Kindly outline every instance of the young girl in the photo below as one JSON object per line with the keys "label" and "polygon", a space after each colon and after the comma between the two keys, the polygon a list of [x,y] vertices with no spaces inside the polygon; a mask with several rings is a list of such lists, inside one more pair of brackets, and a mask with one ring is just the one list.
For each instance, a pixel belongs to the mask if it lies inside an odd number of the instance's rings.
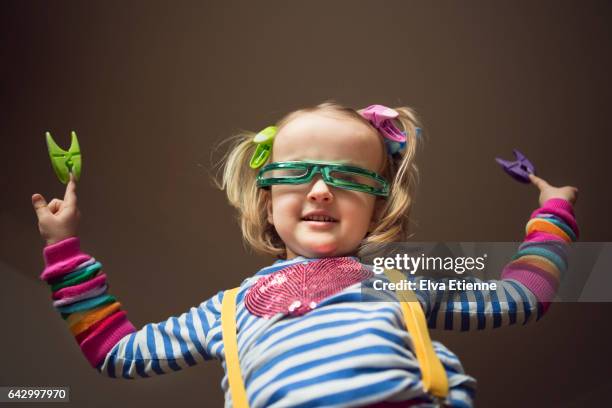
{"label": "young girl", "polygon": [[[77,230],[79,215],[74,178],[68,183],[63,201],[55,198],[48,205],[40,193],[32,196],[41,234],[47,244],[44,250],[45,268],[40,277],[51,285],[53,303],[68,324],[89,363],[101,373],[114,378],[141,378],[176,371],[207,359],[220,359],[226,373],[221,384],[226,396],[226,406],[281,407],[433,406],[437,402],[460,407],[474,406],[475,380],[465,373],[456,355],[436,341],[432,349],[443,368],[447,389],[442,399],[436,399],[424,381],[415,332],[408,332],[399,302],[363,302],[360,283],[371,276],[371,267],[360,264],[358,256],[371,245],[405,240],[417,176],[415,160],[420,128],[413,110],[405,107],[391,109],[377,104],[358,111],[330,102],[314,107],[293,112],[260,133],[240,135],[226,158],[221,187],[226,189],[230,203],[238,209],[244,238],[256,250],[280,258],[243,281],[237,291],[223,291],[181,315],[136,330],[114,296],[107,293],[107,277],[97,259],[81,251]],[[526,228],[526,238],[514,260],[505,267],[496,290],[472,292],[469,298],[418,291],[414,293],[430,327],[457,330],[483,329],[537,321],[546,311],[566,266],[562,247],[579,237],[572,206],[578,196],[576,187],[555,188],[532,174],[531,181],[540,189],[540,206],[532,214]]]}

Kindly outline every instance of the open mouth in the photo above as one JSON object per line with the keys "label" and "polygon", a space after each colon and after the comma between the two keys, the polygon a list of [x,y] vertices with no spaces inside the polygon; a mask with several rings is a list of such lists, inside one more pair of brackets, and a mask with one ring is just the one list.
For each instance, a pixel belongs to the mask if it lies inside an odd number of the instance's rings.
{"label": "open mouth", "polygon": [[335,223],[339,221],[337,220],[332,217],[320,215],[309,215],[311,216],[306,216],[302,218],[303,221],[320,222]]}

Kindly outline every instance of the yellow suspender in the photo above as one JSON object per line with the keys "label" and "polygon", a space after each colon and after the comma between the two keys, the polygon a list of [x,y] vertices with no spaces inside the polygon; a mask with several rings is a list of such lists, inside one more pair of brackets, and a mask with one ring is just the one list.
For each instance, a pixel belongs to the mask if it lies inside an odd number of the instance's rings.
{"label": "yellow suspender", "polygon": [[249,406],[239,364],[237,342],[236,319],[236,296],[239,288],[235,288],[225,291],[222,303],[221,313],[222,335],[228,379],[233,405],[236,408],[248,408]]}
{"label": "yellow suspender", "polygon": [[[397,293],[407,329],[410,334],[414,344],[415,352],[421,371],[424,390],[429,393],[439,398],[445,398],[448,394],[448,382],[445,370],[433,349],[424,313],[420,304],[413,293],[409,290],[397,291]],[[238,356],[236,324],[236,297],[239,287],[225,291],[222,302],[221,315],[222,334],[228,380],[234,408],[249,408],[246,392],[242,378]],[[390,281],[397,283],[405,277],[398,270],[384,270]]]}
{"label": "yellow suspender", "polygon": [[[429,334],[424,312],[421,306],[413,292],[409,290],[396,291],[400,304],[408,332],[410,333],[414,346],[416,355],[421,371],[424,390],[433,395],[439,398],[445,398],[448,394],[448,380],[444,369],[437,355],[435,354]],[[385,273],[391,282],[397,283],[405,278],[403,274],[396,270],[385,269]]]}

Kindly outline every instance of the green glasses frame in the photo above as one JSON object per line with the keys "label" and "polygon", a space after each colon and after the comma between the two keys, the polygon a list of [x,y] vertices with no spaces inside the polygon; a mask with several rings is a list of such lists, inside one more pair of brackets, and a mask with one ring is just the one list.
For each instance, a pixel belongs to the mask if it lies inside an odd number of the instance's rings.
{"label": "green glasses frame", "polygon": [[[261,188],[268,187],[272,185],[287,184],[292,185],[308,183],[312,180],[317,173],[320,173],[326,184],[343,189],[352,190],[385,197],[389,195],[389,184],[383,177],[372,171],[360,167],[340,164],[310,161],[289,161],[285,162],[276,162],[268,164],[260,169],[256,178],[257,187]],[[279,177],[265,177],[265,174],[282,169],[289,170],[286,175]],[[365,177],[365,179],[371,181],[380,187],[376,187],[359,182],[355,179]],[[294,174],[291,174],[290,170],[294,170]],[[336,177],[339,175],[343,177]]]}

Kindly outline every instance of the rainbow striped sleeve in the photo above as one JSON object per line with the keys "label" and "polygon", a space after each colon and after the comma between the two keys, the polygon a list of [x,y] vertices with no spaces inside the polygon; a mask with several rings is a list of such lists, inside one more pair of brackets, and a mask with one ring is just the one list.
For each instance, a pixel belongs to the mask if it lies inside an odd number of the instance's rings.
{"label": "rainbow striped sleeve", "polygon": [[176,371],[193,365],[201,361],[219,358],[223,351],[220,321],[220,314],[223,291],[179,316],[157,323],[149,323],[137,331],[127,317],[126,312],[121,310],[121,305],[114,296],[108,294],[108,285],[100,263],[90,256],[80,251],[79,238],[73,237],[46,247],[43,254],[46,266],[40,278],[51,285],[53,304],[65,320],[89,363],[99,372],[110,377],[127,379],[144,378]]}
{"label": "rainbow striped sleeve", "polygon": [[546,312],[557,291],[559,285],[567,269],[566,246],[579,238],[579,231],[571,204],[563,199],[555,198],[546,201],[542,206],[533,212],[526,226],[526,237],[513,259],[504,269],[502,273],[502,279],[510,279],[519,282],[532,292],[543,309],[542,313]]}
{"label": "rainbow striped sleeve", "polygon": [[62,317],[66,322],[85,356],[94,369],[105,357],[112,347],[124,337],[137,330],[127,318],[126,312],[121,310],[121,305],[114,296],[107,293],[108,286],[106,280],[106,276],[101,269],[101,264],[92,257],[80,251],[79,238],[73,237],[45,247],[43,253],[45,264],[45,269],[39,277],[50,285],[52,292],[53,306],[60,312]]}
{"label": "rainbow striped sleeve", "polygon": [[[424,305],[429,327],[448,330],[480,330],[530,322],[539,320],[547,311],[558,289],[559,284],[567,268],[567,245],[579,238],[579,231],[571,204],[562,198],[549,199],[539,208],[533,212],[526,226],[526,236],[513,258],[503,269],[500,280],[488,280],[497,284],[497,288],[493,290],[437,291],[417,291],[417,296],[425,300]],[[474,277],[468,277],[466,281],[478,283],[483,281]]]}

